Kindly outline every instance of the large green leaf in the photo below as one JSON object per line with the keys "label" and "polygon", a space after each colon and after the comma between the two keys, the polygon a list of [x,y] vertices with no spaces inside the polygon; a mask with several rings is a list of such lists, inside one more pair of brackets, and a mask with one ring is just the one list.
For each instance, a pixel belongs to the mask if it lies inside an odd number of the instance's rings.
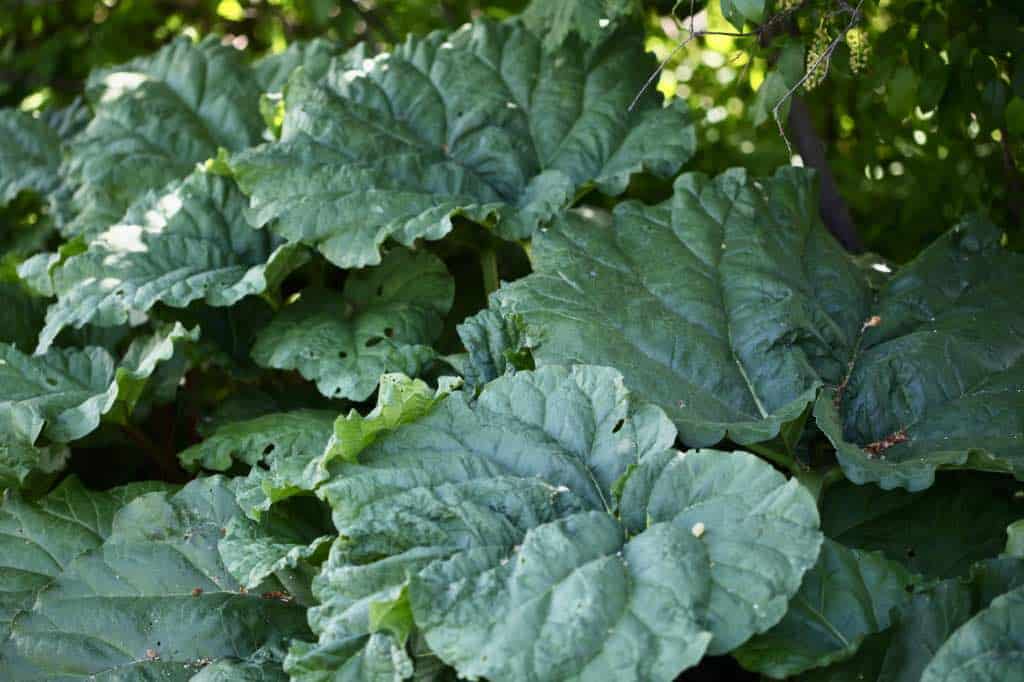
{"label": "large green leaf", "polygon": [[186,468],[193,469],[199,466],[225,472],[235,459],[250,465],[251,469],[245,479],[236,479],[238,502],[246,514],[255,519],[273,503],[302,491],[313,490],[323,477],[319,462],[332,435],[332,426],[337,415],[330,411],[306,409],[274,413],[225,425],[204,441],[180,453],[179,458]]}
{"label": "large green leaf", "polygon": [[252,66],[257,81],[264,92],[277,93],[281,91],[294,71],[300,66],[310,78],[315,81],[326,75],[334,58],[342,52],[342,45],[325,39],[318,38],[308,41],[298,41],[290,43],[286,49],[280,53],[267,55],[257,60]]}
{"label": "large green leaf", "polygon": [[10,423],[22,426],[20,433],[32,444],[41,433],[52,442],[68,442],[81,438],[97,428],[101,418],[116,407],[125,415],[130,414],[139,398],[146,383],[161,362],[171,359],[177,344],[194,340],[198,332],[188,332],[179,324],[159,332],[148,338],[141,338],[119,363],[103,348],[95,346],[83,348],[52,348],[42,355],[26,355],[9,345],[0,343],[0,413],[7,412],[12,415]]}
{"label": "large green leaf", "polygon": [[519,369],[532,369],[532,363],[527,363],[519,349],[524,345],[522,322],[515,316],[503,316],[497,311],[489,308],[480,311],[457,326],[457,332],[467,351],[465,358],[460,369],[469,387],[475,389],[504,374]]}
{"label": "large green leaf", "polygon": [[857,270],[820,223],[812,176],[798,169],[785,169],[759,182],[736,169],[712,179],[700,174],[686,174],[676,182],[674,198],[653,207],[629,202],[618,205],[611,220],[586,212],[570,213],[534,240],[533,255],[534,274],[498,291],[495,298],[503,311],[520,315],[527,325],[527,340],[539,365],[572,362],[606,364],[619,368],[632,390],[659,405],[675,421],[686,444],[712,445],[726,436],[743,445],[771,440],[785,424],[803,415],[822,380],[839,382],[867,311],[869,292]]}
{"label": "large green leaf", "polygon": [[826,385],[814,408],[817,421],[836,446],[844,472],[851,480],[918,490],[932,484],[936,467],[955,466],[1020,473],[1024,440],[1024,310],[1014,292],[1024,287],[1024,259],[1000,247],[1000,231],[980,218],[967,218],[894,276],[875,297],[856,261],[847,257],[820,223],[811,175],[798,169],[782,169],[772,178],[756,182],[737,169],[711,179],[697,174],[680,177],[671,200],[654,207],[624,202],[609,221],[587,210],[568,214],[534,241],[534,274],[498,291],[494,297],[504,314],[519,314],[527,326],[526,341],[539,365],[582,361],[620,367],[632,389],[661,406],[675,421],[685,442],[703,446],[727,437],[744,445],[773,439],[787,423],[800,418],[818,386]]}
{"label": "large green leaf", "polygon": [[430,346],[440,335],[454,295],[454,283],[442,261],[428,253],[400,249],[388,254],[381,266],[349,273],[343,293],[314,289],[304,291],[297,301],[285,307],[259,334],[252,350],[253,359],[261,366],[280,369],[297,369],[306,378],[315,382],[324,396],[363,401],[373,393],[382,374],[395,371],[414,376],[436,355]]}
{"label": "large green leaf", "polygon": [[273,413],[247,420],[230,423],[218,428],[212,435],[201,442],[179,453],[179,459],[184,467],[193,471],[200,466],[207,469],[218,471],[227,471],[236,460],[252,466],[271,457],[290,459],[309,459],[322,454],[332,432],[332,426],[336,416],[334,412],[323,410],[297,410],[289,412]]}
{"label": "large green leaf", "polygon": [[829,537],[850,547],[866,550],[880,550],[890,559],[902,563],[914,573],[936,577],[965,576],[976,562],[998,555],[1004,548],[1007,526],[1024,513],[1024,507],[1014,495],[1022,486],[993,476],[960,475],[943,477],[929,490],[913,494],[900,490],[885,491],[873,486],[860,486],[844,483],[829,488],[822,502],[822,528]]}
{"label": "large green leaf", "polygon": [[413,621],[434,654],[465,676],[501,680],[607,679],[668,680],[700,659],[706,649],[725,652],[776,623],[816,557],[821,540],[815,504],[804,488],[749,454],[706,451],[683,454],[668,451],[676,435],[669,419],[654,405],[634,403],[614,369],[583,366],[568,369],[555,366],[503,377],[488,385],[474,404],[455,392],[425,417],[379,437],[351,462],[332,462],[332,479],[318,490],[329,503],[341,537],[313,590],[324,604],[311,612],[311,623],[321,638],[319,646],[292,651],[297,661],[315,658],[359,666],[395,633],[374,631],[367,616],[372,604],[408,598]]}
{"label": "large green leaf", "polygon": [[52,191],[58,183],[57,173],[61,160],[61,140],[57,133],[43,121],[27,113],[12,109],[2,109],[0,113],[0,137],[5,141],[0,147],[0,206],[12,201],[21,191],[29,190],[42,194]]}
{"label": "large green leaf", "polygon": [[747,669],[780,679],[848,658],[855,653],[866,636],[885,630],[891,625],[891,611],[907,602],[916,579],[898,563],[885,559],[881,554],[852,550],[826,539],[817,563],[805,576],[799,592],[793,599],[782,621],[766,633],[755,637],[734,652],[734,656]]}
{"label": "large green leaf", "polygon": [[1024,315],[1018,292],[1024,289],[1024,258],[1001,247],[1001,232],[985,220],[970,216],[923,252],[888,281],[873,309],[872,326],[866,328],[853,357],[850,371],[837,390],[823,392],[814,411],[819,425],[834,443],[845,474],[855,482],[876,482],[886,488],[901,486],[913,491],[931,486],[937,467],[965,467],[1007,472],[1024,479]]}
{"label": "large green leaf", "polygon": [[303,608],[275,595],[264,596],[260,590],[243,591],[225,568],[216,549],[223,528],[240,513],[223,479],[197,480],[177,494],[153,493],[139,497],[116,513],[110,535],[102,545],[73,559],[50,585],[41,591],[31,611],[20,615],[14,622],[8,650],[36,669],[17,677],[22,680],[78,679],[82,678],[188,680],[205,665],[218,660],[279,659],[287,640],[307,633]]}
{"label": "large green leaf", "polygon": [[533,0],[522,14],[524,23],[536,33],[544,36],[545,47],[552,50],[561,47],[570,34],[577,34],[586,44],[596,44],[612,35],[618,21],[633,14],[638,5],[632,0],[562,0],[558,2],[551,2],[547,0]]}
{"label": "large green leaf", "polygon": [[452,216],[462,214],[479,221],[493,222],[502,236],[524,238],[590,186],[615,195],[624,191],[631,175],[644,169],[668,177],[693,153],[694,133],[681,104],[662,109],[657,94],[646,95],[631,113],[626,108],[654,67],[638,33],[622,32],[599,47],[544,52],[539,38],[515,21],[501,24],[483,20],[452,33],[409,39],[393,52],[356,64],[340,64],[318,83],[299,70],[285,90],[286,113],[280,142],[235,155],[230,163],[241,187],[252,196],[250,219],[287,237],[317,246],[333,263],[346,268],[380,263],[380,247],[388,238],[409,246],[417,239],[439,239],[450,231]]}
{"label": "large green leaf", "polygon": [[[226,568],[244,588],[254,590],[274,577],[284,585],[292,598],[307,606],[313,601],[308,589],[317,568],[327,555],[327,549],[334,538],[331,527],[328,508],[314,497],[306,496],[274,507],[270,512],[254,520],[239,514],[233,517],[224,530],[218,548]],[[240,479],[232,479],[233,488],[238,492]]]}
{"label": "large green leaf", "polygon": [[218,148],[238,151],[259,142],[264,125],[259,112],[260,87],[238,51],[221,44],[217,37],[210,37],[195,45],[186,38],[177,39],[153,55],[91,74],[87,88],[95,107],[95,117],[70,146],[70,158],[64,170],[74,194],[71,203],[72,221],[63,228],[67,234],[95,235],[114,224],[134,201],[147,192],[159,190],[173,180],[185,177],[197,163],[216,156]]}
{"label": "large green leaf", "polygon": [[[893,614],[894,623],[889,629],[866,638],[855,656],[839,663],[809,672],[798,678],[804,682],[921,682],[923,672],[955,631],[999,596],[1024,585],[1024,560],[1004,558],[977,564],[969,577],[948,579],[926,587],[915,594]],[[997,676],[982,679],[1003,681],[1014,678]],[[988,644],[996,644],[998,639],[994,638]]]}
{"label": "large green leaf", "polygon": [[[74,477],[67,479],[45,497],[35,502],[27,501],[14,491],[7,491],[0,507],[0,546],[4,559],[0,571],[0,643],[7,640],[14,617],[20,612],[31,608],[38,592],[50,583],[78,556],[101,545],[109,535],[114,514],[124,505],[140,495],[166,488],[162,483],[133,484],[103,492],[89,491]],[[0,669],[16,666],[17,662],[1,652]]]}
{"label": "large green leaf", "polygon": [[245,200],[230,179],[198,170],[161,194],[151,193],[139,200],[118,223],[92,241],[85,252],[70,258],[52,275],[57,301],[48,309],[46,326],[40,334],[39,350],[45,350],[63,327],[91,325],[114,326],[126,323],[133,313],[144,313],[158,303],[180,308],[200,299],[213,306],[230,306],[246,296],[275,288],[288,273],[305,262],[307,255],[303,246],[278,244],[269,233],[252,229],[243,217]]}
{"label": "large green leaf", "polygon": [[921,682],[994,682],[1024,678],[1024,587],[1020,587],[995,599],[989,607],[975,616],[954,633],[939,650],[922,675]]}

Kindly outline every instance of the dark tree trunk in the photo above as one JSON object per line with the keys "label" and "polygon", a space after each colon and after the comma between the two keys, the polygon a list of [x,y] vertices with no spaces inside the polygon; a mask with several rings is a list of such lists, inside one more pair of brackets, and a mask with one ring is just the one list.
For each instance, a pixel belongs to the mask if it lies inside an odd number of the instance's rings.
{"label": "dark tree trunk", "polygon": [[851,216],[847,204],[840,194],[837,184],[828,164],[825,152],[825,146],[815,130],[808,108],[800,96],[795,95],[791,98],[789,118],[789,132],[805,165],[816,170],[818,174],[820,187],[820,213],[825,226],[850,253],[860,253],[864,251],[864,245]]}

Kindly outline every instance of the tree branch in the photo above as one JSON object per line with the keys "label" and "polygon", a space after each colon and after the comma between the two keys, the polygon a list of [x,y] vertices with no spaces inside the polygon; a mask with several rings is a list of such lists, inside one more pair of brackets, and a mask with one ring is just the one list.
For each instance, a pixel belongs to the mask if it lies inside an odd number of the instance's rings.
{"label": "tree branch", "polygon": [[814,128],[807,106],[801,97],[794,94],[791,99],[788,123],[798,151],[806,166],[814,169],[818,172],[820,187],[820,215],[827,228],[850,253],[861,253],[865,248],[845,201],[842,197],[827,161],[824,145]]}

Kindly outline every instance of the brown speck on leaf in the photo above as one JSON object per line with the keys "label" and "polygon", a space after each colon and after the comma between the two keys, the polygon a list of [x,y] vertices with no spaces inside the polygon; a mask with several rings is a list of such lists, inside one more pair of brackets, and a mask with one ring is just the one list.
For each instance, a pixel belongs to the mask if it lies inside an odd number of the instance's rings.
{"label": "brown speck on leaf", "polygon": [[203,593],[203,589],[199,587],[195,587],[191,592],[191,593],[193,597],[197,597],[201,595]]}
{"label": "brown speck on leaf", "polygon": [[244,585],[239,587],[238,592],[241,594],[247,594],[248,592],[247,588]]}
{"label": "brown speck on leaf", "polygon": [[441,150],[446,154],[448,154],[449,150],[448,144],[444,143],[441,146]]}
{"label": "brown speck on leaf", "polygon": [[289,603],[293,601],[293,597],[282,591],[271,591],[261,594],[262,598],[267,599],[277,600],[283,603]]}
{"label": "brown speck on leaf", "polygon": [[878,326],[882,323],[882,318],[877,315],[873,315],[863,323],[862,329],[862,333],[869,328],[873,328]]}
{"label": "brown speck on leaf", "polygon": [[160,659],[159,655],[156,650],[150,648],[146,650],[145,654],[147,660],[152,661],[156,661]]}
{"label": "brown speck on leaf", "polygon": [[227,533],[227,531],[225,527],[221,527],[223,528],[220,528],[220,533],[221,537],[225,537]]}
{"label": "brown speck on leaf", "polygon": [[907,442],[909,439],[904,428],[882,439],[871,443],[863,448],[872,457],[882,456],[886,450],[900,443]]}

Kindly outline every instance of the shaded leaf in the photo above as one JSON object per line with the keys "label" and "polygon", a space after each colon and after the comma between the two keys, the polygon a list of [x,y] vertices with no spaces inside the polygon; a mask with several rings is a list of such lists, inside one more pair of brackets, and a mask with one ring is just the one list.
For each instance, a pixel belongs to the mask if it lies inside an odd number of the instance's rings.
{"label": "shaded leaf", "polygon": [[327,290],[313,289],[304,291],[297,301],[284,307],[259,334],[252,350],[252,357],[260,366],[281,369],[297,369],[305,378],[315,382],[324,396],[363,401],[373,393],[382,374],[395,371],[414,376],[437,355],[430,346],[441,334],[444,316],[450,308],[454,294],[454,283],[442,262],[432,254],[401,249],[389,254],[380,266],[350,273],[341,294]]}
{"label": "shaded leaf", "polygon": [[890,612],[908,601],[916,579],[901,564],[885,559],[881,554],[852,550],[826,539],[817,563],[805,576],[800,590],[790,603],[789,610],[777,626],[747,642],[733,654],[746,669],[780,679],[849,658],[855,653],[866,636],[885,630],[891,625]]}
{"label": "shaded leaf", "polygon": [[303,608],[277,599],[265,598],[258,592],[243,593],[224,567],[216,550],[221,530],[238,511],[233,496],[220,478],[196,481],[174,495],[155,493],[139,497],[116,514],[110,535],[102,545],[75,558],[55,581],[41,592],[31,612],[18,617],[12,629],[11,648],[39,672],[19,679],[57,679],[64,676],[104,674],[186,681],[206,665],[220,659],[242,660],[260,656],[273,658],[281,653],[286,640],[306,633]]}
{"label": "shaded leaf", "polygon": [[965,575],[977,561],[997,556],[1002,550],[1006,539],[1006,527],[1024,512],[1024,506],[1014,496],[1015,486],[995,477],[961,475],[941,478],[936,485],[924,492],[913,494],[900,490],[885,491],[873,486],[860,486],[844,483],[830,487],[822,502],[822,528],[829,537],[851,548],[883,552],[888,559],[902,563],[913,573],[942,578]]}
{"label": "shaded leaf", "polygon": [[971,216],[943,236],[897,273],[884,287],[873,309],[874,326],[866,327],[854,361],[840,392],[824,391],[814,408],[817,423],[835,445],[845,475],[856,483],[877,482],[884,488],[903,487],[913,491],[931,486],[937,468],[962,467],[1024,475],[1024,309],[1015,293],[1024,287],[1024,257],[1001,248],[1001,232],[982,218]]}
{"label": "shaded leaf", "polygon": [[737,168],[712,179],[700,174],[686,174],[676,181],[674,198],[654,207],[630,202],[618,205],[611,221],[582,212],[568,214],[533,242],[533,274],[498,291],[495,297],[503,312],[522,316],[528,343],[539,365],[579,361],[618,367],[632,391],[656,403],[675,421],[685,444],[711,445],[727,437],[743,445],[775,438],[784,425],[801,417],[823,380],[839,382],[868,307],[869,292],[860,274],[820,223],[812,176],[798,169],[782,169],[772,178],[756,181]]}

